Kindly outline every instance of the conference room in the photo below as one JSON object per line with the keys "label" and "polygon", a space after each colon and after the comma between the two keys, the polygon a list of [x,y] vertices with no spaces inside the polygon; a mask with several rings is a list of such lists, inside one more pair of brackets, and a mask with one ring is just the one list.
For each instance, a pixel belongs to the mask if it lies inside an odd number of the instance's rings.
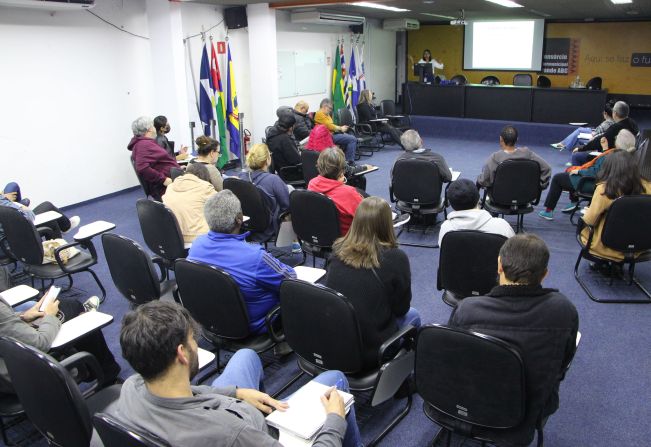
{"label": "conference room", "polygon": [[[127,340],[153,345],[140,351],[154,365],[154,338],[142,333],[147,324],[131,326],[138,336],[127,337],[128,316],[153,319],[158,311],[170,321],[168,332],[189,313],[203,329],[186,322],[171,368],[192,385],[252,387],[224,382],[249,348],[256,352],[265,376],[257,403],[276,409],[299,391],[341,370],[336,386],[352,396],[343,415],[330,390],[325,408],[317,396],[309,407],[322,417],[315,431],[303,439],[244,409],[244,418],[265,429],[241,442],[246,445],[450,445],[642,446],[650,435],[647,372],[651,356],[643,340],[649,339],[648,213],[645,191],[651,171],[651,4],[638,0],[278,1],[0,0],[2,295],[10,324],[24,324],[31,332],[61,327],[42,345],[22,339],[0,321],[0,347],[8,375],[0,368],[0,391],[6,377],[16,390],[0,396],[3,445],[229,445],[194,414],[170,432],[158,432],[150,420],[124,417],[120,394],[142,373]],[[534,283],[577,314],[563,344],[536,374],[548,367],[545,406],[533,398],[530,351],[480,324],[461,323],[470,305],[507,286],[509,245],[531,255],[518,262],[542,262]],[[281,304],[260,310],[248,307],[248,291],[230,265],[256,257],[257,266],[240,269],[261,283],[265,277],[265,299]],[[360,246],[388,252],[386,263],[346,264],[343,254],[352,233]],[[81,350],[98,358],[104,381],[70,373]],[[628,165],[631,193],[607,191],[607,166]],[[503,235],[457,227],[460,215],[474,215],[502,227]],[[328,184],[355,195],[351,212],[331,196]],[[288,148],[297,160],[289,169],[280,167],[278,151]],[[504,168],[502,193],[533,196],[499,202],[499,169]],[[125,432],[153,438],[140,444],[113,437]],[[202,191],[188,212],[184,187]],[[617,255],[603,258],[585,245],[599,244]],[[216,250],[214,234],[228,234],[228,249]],[[379,337],[365,345],[369,324],[377,324]],[[518,330],[536,332],[523,311]],[[627,123],[634,142],[612,130]],[[59,288],[59,320],[50,281]],[[307,138],[296,132],[302,123],[312,123]],[[614,215],[604,212],[591,221],[604,200]],[[221,397],[252,403],[236,391]],[[591,172],[591,180],[575,182],[578,171]],[[558,385],[558,408],[551,408],[553,388]],[[394,305],[375,308],[385,294]],[[529,159],[502,160],[514,151]],[[363,231],[363,219],[377,218]]]}

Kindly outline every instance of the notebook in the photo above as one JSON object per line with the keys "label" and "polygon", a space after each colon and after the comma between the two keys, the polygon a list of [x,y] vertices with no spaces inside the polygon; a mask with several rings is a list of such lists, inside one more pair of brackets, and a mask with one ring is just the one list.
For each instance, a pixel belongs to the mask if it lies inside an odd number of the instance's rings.
{"label": "notebook", "polygon": [[[314,438],[322,428],[326,418],[326,412],[321,402],[320,397],[326,393],[330,387],[313,381],[305,385],[292,395],[287,402],[290,407],[285,411],[275,411],[266,418],[268,424],[292,435],[302,439],[307,440]],[[343,398],[346,411],[353,405],[354,401],[353,395],[342,391],[338,391]]]}

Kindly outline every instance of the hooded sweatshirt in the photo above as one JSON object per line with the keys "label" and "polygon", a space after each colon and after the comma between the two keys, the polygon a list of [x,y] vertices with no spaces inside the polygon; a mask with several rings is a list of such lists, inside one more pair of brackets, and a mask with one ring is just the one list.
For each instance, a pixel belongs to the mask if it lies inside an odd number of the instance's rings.
{"label": "hooded sweatshirt", "polygon": [[325,125],[318,125],[310,132],[309,139],[305,147],[308,149],[320,152],[326,149],[335,145],[333,140],[332,135]]}
{"label": "hooded sweatshirt", "polygon": [[176,178],[168,188],[162,199],[163,203],[172,210],[179,224],[185,243],[191,243],[200,235],[208,233],[209,229],[203,213],[204,205],[207,199],[216,193],[212,184],[200,179],[195,175],[186,173],[182,176]]}
{"label": "hooded sweatshirt", "polygon": [[356,189],[337,180],[329,179],[319,175],[309,182],[308,186],[308,190],[322,193],[332,199],[335,204],[339,214],[340,234],[342,236],[346,235],[349,229],[357,207],[362,200],[361,196]]}
{"label": "hooded sweatshirt", "polygon": [[444,236],[448,231],[465,230],[474,230],[501,235],[510,238],[515,234],[512,228],[508,222],[501,218],[492,217],[488,211],[475,208],[467,210],[455,211],[448,214],[447,220],[443,222],[440,229],[438,242],[440,246]]}
{"label": "hooded sweatshirt", "polygon": [[166,178],[170,177],[170,172],[172,168],[180,168],[174,157],[168,154],[166,150],[159,146],[154,139],[142,136],[134,136],[129,143],[127,147],[132,153],[131,157],[135,164],[135,168],[142,181],[148,185],[154,198],[160,198],[165,192],[165,187],[163,184]]}

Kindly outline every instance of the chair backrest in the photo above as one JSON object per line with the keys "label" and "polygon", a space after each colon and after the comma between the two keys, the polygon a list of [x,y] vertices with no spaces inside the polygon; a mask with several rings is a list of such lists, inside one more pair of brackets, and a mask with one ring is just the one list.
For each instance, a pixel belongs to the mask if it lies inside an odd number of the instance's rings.
{"label": "chair backrest", "polygon": [[382,114],[385,115],[396,115],[396,109],[395,104],[393,100],[382,100],[380,104]]}
{"label": "chair backrest", "polygon": [[351,128],[354,124],[352,115],[349,109],[347,108],[341,108],[337,110],[338,118],[338,124],[341,126],[345,125],[347,126],[351,126]]}
{"label": "chair backrest", "polygon": [[588,89],[597,90],[601,90],[602,88],[602,78],[600,77],[592,77],[586,84],[586,88]]}
{"label": "chair backrest", "polygon": [[131,156],[130,158],[130,162],[132,166],[134,172],[144,192],[146,197],[152,196],[151,195],[151,191],[149,186],[142,178],[138,173],[136,169],[135,161]]}
{"label": "chair backrest", "polygon": [[280,288],[280,303],[285,339],[296,354],[308,362],[326,370],[339,370],[345,373],[359,372],[363,366],[361,333],[355,311],[348,299],[339,293],[324,286],[297,280],[284,280]]}
{"label": "chair backrest", "polygon": [[33,347],[8,337],[0,337],[0,355],[5,361],[13,386],[27,416],[37,429],[52,445],[68,447],[87,447],[93,434],[90,414],[80,390],[66,369],[50,356]]}
{"label": "chair backrest", "polygon": [[539,75],[537,79],[537,87],[546,88],[552,87],[551,86],[551,81],[548,77],[543,75]]}
{"label": "chair backrest", "polygon": [[651,181],[651,150],[649,150],[649,138],[645,138],[639,145],[637,150],[638,160],[638,164],[641,176],[647,181]]}
{"label": "chair backrest", "polygon": [[441,200],[442,180],[440,175],[438,166],[429,161],[415,158],[398,159],[393,167],[391,183],[393,194],[396,200],[413,205],[430,206],[435,206],[439,204]]}
{"label": "chair backrest", "polygon": [[311,150],[305,149],[301,151],[301,159],[304,181],[305,179],[306,185],[312,179],[318,176],[317,161],[319,156],[319,152]]}
{"label": "chair backrest", "polygon": [[506,206],[511,205],[520,206],[535,203],[539,200],[541,192],[540,181],[540,166],[535,160],[521,159],[508,159],[497,165],[493,183],[490,189],[490,198],[493,203]]}
{"label": "chair backrest", "polygon": [[507,238],[500,235],[471,230],[448,231],[441,242],[437,283],[438,288],[447,290],[463,297],[485,295],[497,284],[497,260],[499,251]]}
{"label": "chair backrest", "polygon": [[515,347],[494,337],[473,332],[433,324],[422,327],[419,332],[416,345],[415,378],[417,390],[425,402],[444,414],[470,424],[493,428],[509,428],[517,425],[525,418],[525,375],[524,366],[521,356]]}
{"label": "chair backrest", "polygon": [[160,298],[161,292],[159,281],[153,264],[149,256],[138,243],[126,237],[106,232],[102,237],[102,244],[111,276],[116,287],[123,296],[134,305],[140,305]]}
{"label": "chair backrest", "polygon": [[519,73],[514,75],[513,80],[513,85],[516,86],[531,86],[533,81],[532,82],[532,78],[531,74],[525,73]]}
{"label": "chair backrest", "polygon": [[263,196],[267,194],[258,188],[254,183],[236,178],[231,177],[224,179],[223,187],[232,191],[239,200],[241,204],[243,214],[250,218],[244,225],[246,230],[256,233],[262,233],[270,226],[273,213],[271,199]]}
{"label": "chair backrest", "polygon": [[499,80],[496,76],[488,75],[483,78],[480,83],[486,85],[500,85],[500,81]]}
{"label": "chair backrest", "polygon": [[105,447],[168,447],[171,445],[162,439],[149,434],[140,433],[128,427],[106,413],[97,413],[92,418],[94,427],[95,427]]}
{"label": "chair backrest", "polygon": [[589,176],[582,176],[579,180],[576,187],[576,194],[582,198],[587,199],[591,199],[594,193],[596,185],[596,178]]}
{"label": "chair backrest", "polygon": [[613,249],[623,252],[633,252],[651,249],[651,231],[648,230],[651,226],[651,195],[636,195],[632,196],[622,196],[613,201],[610,208],[606,214],[604,225],[601,237],[603,244]]}
{"label": "chair backrest", "polygon": [[460,74],[457,74],[450,79],[450,81],[458,85],[464,85],[467,83],[467,79],[464,75]]}
{"label": "chair backrest", "polygon": [[320,193],[306,190],[295,190],[290,195],[290,211],[292,218],[292,224],[294,231],[299,239],[310,244],[322,247],[331,247],[335,240],[340,237],[339,216],[336,206],[330,198]]}
{"label": "chair backrest", "polygon": [[171,261],[186,255],[185,252],[183,236],[177,220],[172,211],[160,202],[144,199],[139,199],[136,204],[139,221],[142,233],[146,244],[153,252],[162,258]]}
{"label": "chair backrest", "polygon": [[229,274],[217,267],[200,262],[183,259],[178,259],[175,264],[175,275],[181,301],[183,305],[198,322],[210,333],[220,337],[232,339],[242,339],[249,336],[249,317],[246,305],[242,297],[239,286]]}
{"label": "chair backrest", "polygon": [[26,264],[33,265],[38,265],[42,263],[44,254],[41,239],[32,222],[25,218],[19,210],[10,207],[0,206],[0,224],[4,232],[6,241],[8,244],[12,254],[19,260]]}

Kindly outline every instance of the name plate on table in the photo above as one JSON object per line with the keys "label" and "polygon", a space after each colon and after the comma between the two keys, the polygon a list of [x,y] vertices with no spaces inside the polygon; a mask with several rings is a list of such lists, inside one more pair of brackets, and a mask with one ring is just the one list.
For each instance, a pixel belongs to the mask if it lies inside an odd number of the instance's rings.
{"label": "name plate on table", "polygon": [[52,349],[62,347],[84,335],[108,325],[113,321],[113,316],[105,313],[94,311],[83,313],[76,317],[63,323],[58,333],[51,346]]}
{"label": "name plate on table", "polygon": [[318,268],[314,268],[306,266],[295,266],[294,269],[297,275],[297,279],[312,283],[314,283],[324,276],[326,272],[326,270]]}

